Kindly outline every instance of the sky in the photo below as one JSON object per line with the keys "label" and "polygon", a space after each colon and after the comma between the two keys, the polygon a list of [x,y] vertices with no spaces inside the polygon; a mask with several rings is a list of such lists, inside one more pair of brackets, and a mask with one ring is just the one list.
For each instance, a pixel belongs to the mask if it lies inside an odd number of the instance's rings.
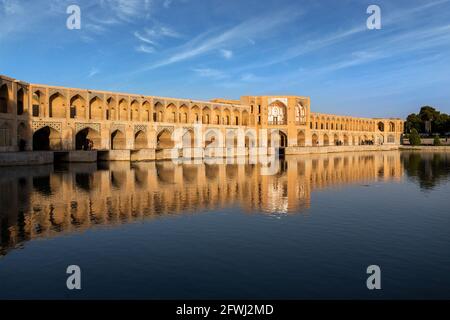
{"label": "sky", "polygon": [[[450,0],[392,0],[388,1],[340,0],[50,0],[0,0],[0,74],[33,83],[124,92],[147,95],[207,100],[215,98],[237,99],[245,95],[294,95],[311,97],[311,110],[317,112],[366,117],[404,117],[413,112],[417,112],[422,105],[430,105],[450,114]],[[81,28],[73,31],[67,28],[67,6],[76,4],[81,8]],[[368,30],[366,23],[368,18],[367,7],[374,4],[381,8],[381,30]]]}

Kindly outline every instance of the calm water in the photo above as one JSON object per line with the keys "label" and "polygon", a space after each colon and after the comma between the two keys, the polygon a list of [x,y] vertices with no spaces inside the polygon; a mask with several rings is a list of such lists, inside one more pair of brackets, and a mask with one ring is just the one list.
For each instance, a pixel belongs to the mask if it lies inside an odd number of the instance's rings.
{"label": "calm water", "polygon": [[[259,166],[244,164],[173,163],[169,162],[132,164],[124,163],[43,166],[20,168],[0,168],[0,298],[337,298],[450,298],[450,153],[403,153],[395,151],[383,153],[355,153],[292,157],[282,162],[279,173],[273,176],[261,176]],[[74,263],[82,268],[82,291],[75,292],[66,290],[66,267]],[[366,267],[373,264],[380,265],[382,274],[382,290],[373,292],[366,289]]]}

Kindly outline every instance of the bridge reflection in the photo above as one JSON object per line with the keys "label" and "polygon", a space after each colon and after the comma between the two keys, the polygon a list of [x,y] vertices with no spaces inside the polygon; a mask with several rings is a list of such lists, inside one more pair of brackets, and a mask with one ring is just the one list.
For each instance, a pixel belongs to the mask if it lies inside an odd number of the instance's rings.
{"label": "bridge reflection", "polygon": [[306,213],[311,204],[310,197],[313,190],[351,184],[363,184],[383,180],[400,180],[404,171],[399,151],[385,152],[332,154],[288,157],[280,163],[280,169],[276,175],[263,176],[259,165],[247,164],[247,158],[236,164],[207,164],[202,161],[176,164],[172,162],[152,162],[144,163],[114,162],[94,164],[78,164],[0,169],[0,251],[2,255],[25,241],[41,237],[52,237],[64,233],[84,230],[100,225],[109,226],[166,216],[215,210],[228,207],[238,207],[249,214],[262,213],[283,215],[287,214]]}

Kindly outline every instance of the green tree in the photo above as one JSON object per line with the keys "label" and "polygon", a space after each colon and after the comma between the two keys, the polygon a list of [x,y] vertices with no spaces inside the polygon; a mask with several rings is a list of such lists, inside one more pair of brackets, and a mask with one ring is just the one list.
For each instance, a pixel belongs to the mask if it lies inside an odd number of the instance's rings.
{"label": "green tree", "polygon": [[425,132],[426,130],[425,126],[426,122],[430,121],[431,123],[431,133],[436,132],[435,127],[435,121],[439,118],[440,112],[435,109],[434,107],[428,106],[422,106],[420,110],[419,115],[424,125],[422,132]]}
{"label": "green tree", "polygon": [[433,145],[436,146],[440,146],[441,144],[441,142],[439,136],[435,136],[433,141]]}
{"label": "green tree", "polygon": [[409,136],[409,140],[410,144],[416,146],[421,144],[421,140],[419,135],[416,129],[414,128],[410,130],[412,131],[411,132]]}
{"label": "green tree", "polygon": [[421,132],[424,125],[422,120],[420,116],[414,113],[412,114],[411,114],[407,117],[405,125],[406,131],[407,133],[411,132],[411,131],[413,128],[417,130],[417,132]]}
{"label": "green tree", "polygon": [[434,122],[434,129],[433,131],[442,135],[450,131],[449,125],[450,121],[450,116],[444,113],[442,113],[438,115]]}

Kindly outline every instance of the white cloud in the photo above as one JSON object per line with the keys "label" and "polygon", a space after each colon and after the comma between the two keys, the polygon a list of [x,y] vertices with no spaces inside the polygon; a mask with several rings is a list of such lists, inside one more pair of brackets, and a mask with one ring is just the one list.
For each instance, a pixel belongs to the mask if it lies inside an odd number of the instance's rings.
{"label": "white cloud", "polygon": [[[288,61],[306,54],[339,44],[361,34],[369,31],[364,23],[349,29],[333,33],[326,36],[308,41],[306,40],[298,40],[299,44],[291,47],[275,57],[260,63],[249,64],[241,69],[245,70],[252,69],[257,69],[262,67],[266,67]],[[403,24],[407,21],[415,21],[414,16],[419,13],[422,14],[428,9],[450,2],[450,0],[437,0],[426,4],[406,9],[400,9],[382,20],[383,29],[396,24]]]}
{"label": "white cloud", "polygon": [[150,0],[101,0],[100,2],[102,7],[110,10],[121,20],[128,22],[132,22],[135,18],[144,16],[142,15],[150,10],[151,2]]}
{"label": "white cloud", "polygon": [[94,68],[91,69],[88,75],[88,78],[91,78],[98,74],[100,71],[100,70],[94,67]]}
{"label": "white cloud", "polygon": [[141,35],[137,30],[134,34],[135,37],[141,41],[145,43],[150,44],[154,46],[156,45],[156,42],[149,38],[149,37]]}
{"label": "white cloud", "polygon": [[233,56],[233,51],[224,49],[221,49],[220,52],[222,56],[226,59],[231,59]]}
{"label": "white cloud", "polygon": [[138,52],[152,53],[155,51],[155,47],[159,45],[157,40],[159,40],[166,37],[171,38],[177,38],[181,37],[181,35],[167,26],[160,26],[152,28],[146,28],[143,33],[135,30],[134,35],[137,39],[145,44],[138,47]]}
{"label": "white cloud", "polygon": [[277,13],[272,13],[268,16],[260,16],[249,19],[219,34],[210,36],[210,32],[201,35],[189,41],[183,45],[174,49],[172,54],[167,58],[145,68],[139,71],[144,71],[165,66],[192,58],[220,48],[224,46],[229,46],[250,38],[265,36],[268,32],[272,31],[296,18],[301,13],[297,12],[294,14],[287,14],[290,10],[284,10]]}
{"label": "white cloud", "polygon": [[222,71],[210,68],[194,68],[193,71],[198,75],[202,77],[205,77],[218,80],[227,78],[227,75],[223,72]]}
{"label": "white cloud", "polygon": [[145,36],[151,39],[160,39],[165,37],[170,38],[179,38],[183,37],[177,32],[169,27],[165,26],[156,26],[152,28],[145,28]]}
{"label": "white cloud", "polygon": [[142,53],[150,54],[155,52],[155,51],[154,47],[152,47],[144,45],[139,45],[141,46],[136,47],[136,51]]}

